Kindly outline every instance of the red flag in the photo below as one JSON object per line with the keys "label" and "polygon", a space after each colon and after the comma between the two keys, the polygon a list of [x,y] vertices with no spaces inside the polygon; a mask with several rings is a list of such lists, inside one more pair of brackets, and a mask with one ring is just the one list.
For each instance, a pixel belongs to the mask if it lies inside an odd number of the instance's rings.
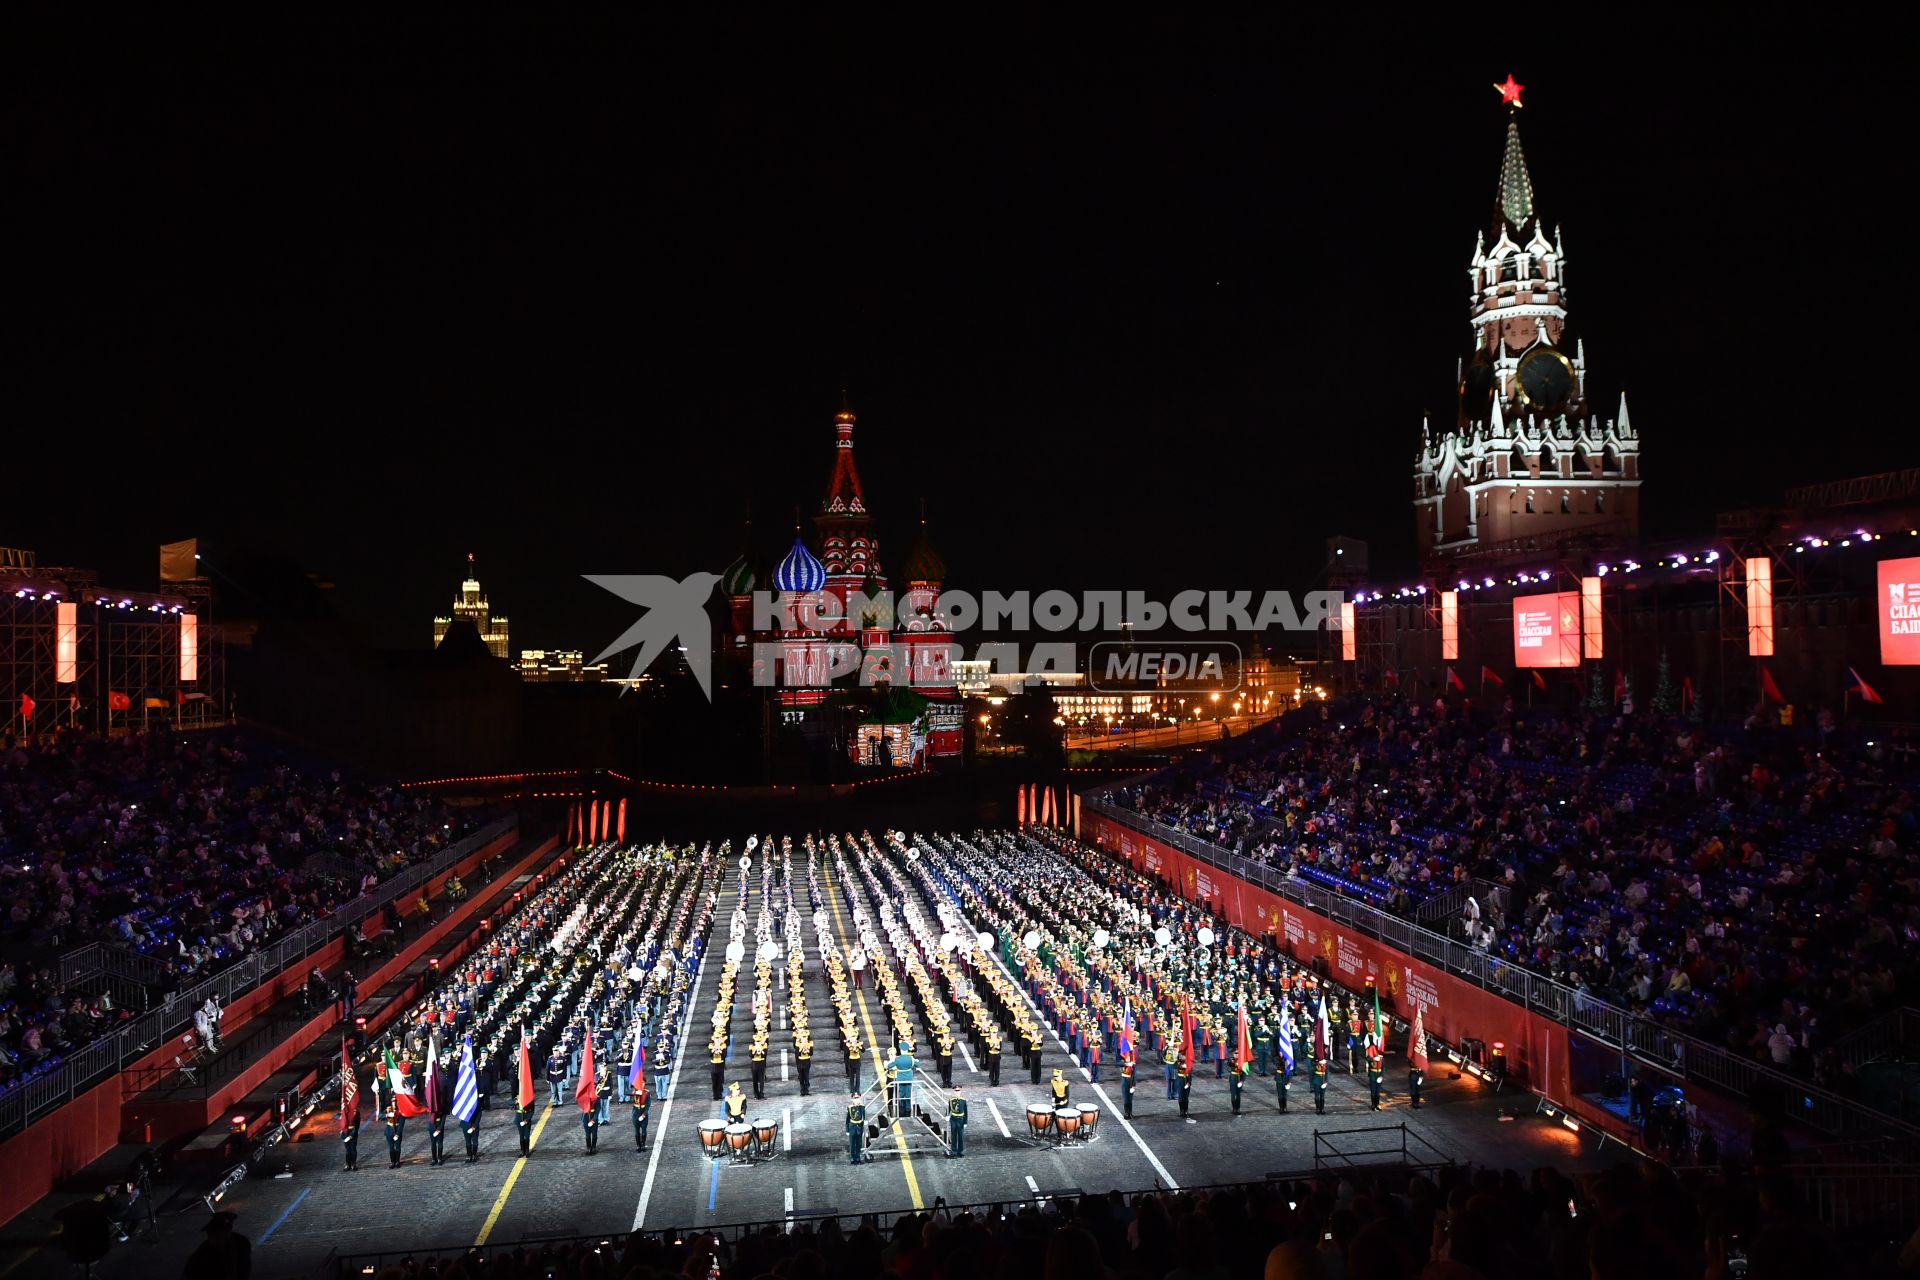
{"label": "red flag", "polygon": [[341,1096],[339,1127],[342,1133],[357,1129],[359,1122],[358,1098],[359,1088],[355,1068],[350,1055],[347,1039],[343,1036],[342,1041]]}
{"label": "red flag", "polygon": [[1769,670],[1763,666],[1761,670],[1761,684],[1764,699],[1785,705],[1787,700],[1772,677]]}
{"label": "red flag", "polygon": [[1026,789],[1022,786],[1016,792],[1017,825],[1024,826],[1027,822]]}
{"label": "red flag", "polygon": [[1483,684],[1490,683],[1498,687],[1504,687],[1504,681],[1500,675],[1487,666],[1483,664],[1481,676]]}
{"label": "red flag", "polygon": [[1244,1075],[1252,1070],[1252,1049],[1244,1002],[1240,1002],[1237,1007],[1237,1020],[1236,1043],[1239,1071]]}
{"label": "red flag", "polygon": [[529,1045],[523,1030],[520,1042],[519,1071],[517,1106],[523,1109],[531,1107],[535,1096]]}
{"label": "red flag", "polygon": [[131,710],[131,697],[125,693],[117,691],[108,691],[108,703],[110,710],[119,711]]}
{"label": "red flag", "polygon": [[1191,1011],[1189,997],[1182,995],[1181,1013],[1183,1032],[1182,1062],[1185,1070],[1190,1074],[1194,1072],[1195,1056],[1194,1034],[1195,1022]]}
{"label": "red flag", "polygon": [[580,1076],[576,1086],[576,1102],[583,1113],[594,1110],[597,1099],[596,1074],[593,1058],[592,1036],[589,1032],[583,1047]]}
{"label": "red flag", "polygon": [[1613,698],[1616,703],[1624,701],[1626,694],[1626,676],[1623,668],[1616,670],[1614,685]]}
{"label": "red flag", "polygon": [[1883,697],[1868,685],[1853,667],[1848,667],[1848,673],[1852,680],[1851,691],[1856,694],[1865,702],[1878,705],[1884,703]]}
{"label": "red flag", "polygon": [[30,720],[33,715],[36,705],[34,698],[23,692],[20,696],[20,711],[23,720]]}
{"label": "red flag", "polygon": [[1383,683],[1397,685],[1401,682],[1397,669],[1389,668],[1384,672],[1383,679]]}
{"label": "red flag", "polygon": [[1695,698],[1694,688],[1690,675],[1682,678],[1681,697],[1681,704],[1683,712],[1690,708]]}
{"label": "red flag", "polygon": [[1451,666],[1446,667],[1447,686],[1464,692],[1464,683]]}
{"label": "red flag", "polygon": [[1428,1061],[1423,1020],[1423,1006],[1417,1004],[1415,1020],[1409,1038],[1407,1049],[1409,1064],[1412,1068],[1425,1072],[1428,1068]]}
{"label": "red flag", "polygon": [[619,802],[616,835],[617,840],[624,843],[625,838],[627,801],[624,796]]}
{"label": "red flag", "polygon": [[1541,672],[1537,669],[1532,669],[1531,674],[1532,680],[1535,686],[1543,691],[1547,689],[1547,684]]}

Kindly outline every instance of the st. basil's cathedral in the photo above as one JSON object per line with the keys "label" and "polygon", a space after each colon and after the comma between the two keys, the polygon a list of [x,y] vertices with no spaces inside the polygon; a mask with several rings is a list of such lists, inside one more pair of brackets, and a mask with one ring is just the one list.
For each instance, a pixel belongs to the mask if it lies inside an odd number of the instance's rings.
{"label": "st. basil's cathedral", "polygon": [[[895,601],[881,558],[881,545],[861,482],[854,454],[855,415],[846,400],[834,417],[834,456],[824,496],[812,521],[814,546],[797,523],[792,544],[769,576],[746,548],[723,572],[720,589],[727,602],[727,660],[751,673],[754,685],[770,689],[781,723],[802,730],[826,728],[828,707],[837,697],[856,706],[860,717],[847,734],[846,752],[856,764],[882,766],[922,766],[964,755],[963,706],[953,680],[954,641],[939,604],[947,567],[930,542],[924,517],[900,572],[906,590]],[[778,625],[756,627],[754,597],[772,591]]]}

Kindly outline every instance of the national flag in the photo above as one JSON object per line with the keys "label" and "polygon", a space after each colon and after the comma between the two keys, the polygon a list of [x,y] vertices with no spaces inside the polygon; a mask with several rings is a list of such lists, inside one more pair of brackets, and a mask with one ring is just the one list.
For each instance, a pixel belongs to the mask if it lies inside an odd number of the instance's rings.
{"label": "national flag", "polygon": [[1446,681],[1447,687],[1461,691],[1465,689],[1464,683],[1454,670],[1450,664],[1446,668]]}
{"label": "national flag", "polygon": [[383,1050],[383,1065],[395,1106],[402,1118],[424,1114],[426,1109],[421,1105],[406,1065],[396,1061],[391,1049]]}
{"label": "national flag", "polygon": [[583,1113],[594,1110],[597,1102],[596,1072],[593,1057],[593,1038],[590,1031],[583,1046],[580,1074],[576,1087],[576,1102]]}
{"label": "national flag", "polygon": [[477,1078],[473,1062],[473,1054],[470,1036],[464,1037],[450,1111],[464,1123],[471,1123],[478,1110]]}
{"label": "national flag", "polygon": [[1490,683],[1498,687],[1504,687],[1504,681],[1502,677],[1488,666],[1483,664],[1481,675],[1483,685]]}
{"label": "national flag", "polygon": [[1407,1051],[1410,1067],[1424,1073],[1428,1068],[1428,1061],[1423,1019],[1423,1006],[1416,1004],[1416,1016],[1409,1037]]}
{"label": "national flag", "polygon": [[441,1095],[439,1060],[437,1049],[438,1036],[430,1032],[427,1037],[428,1043],[427,1057],[424,1069],[424,1099],[428,1115],[439,1116],[446,1113],[445,1100]]}
{"label": "national flag", "polygon": [[1877,705],[1884,704],[1884,699],[1880,694],[1869,686],[1853,667],[1847,669],[1852,682],[1850,689],[1865,702]]}
{"label": "national flag", "polygon": [[1369,983],[1372,996],[1372,1032],[1375,1044],[1381,1046],[1384,1052],[1384,1025],[1380,1007],[1377,986]]}
{"label": "national flag", "polygon": [[1531,671],[1532,681],[1537,688],[1543,691],[1547,689],[1547,684],[1542,674],[1537,668]]}
{"label": "national flag", "polygon": [[143,707],[149,709],[165,709],[167,705],[164,699],[159,697],[148,696],[143,698]]}
{"label": "national flag", "polygon": [[1237,1003],[1237,1020],[1236,1043],[1240,1073],[1244,1075],[1252,1071],[1252,1049],[1247,1018],[1243,1001]]}
{"label": "national flag", "polygon": [[31,720],[36,706],[35,700],[28,694],[23,692],[20,696],[20,712],[23,720]]}
{"label": "national flag", "polygon": [[1761,683],[1763,696],[1767,700],[1785,705],[1787,700],[1767,668],[1763,666],[1761,670]]}
{"label": "national flag", "polygon": [[1123,999],[1123,1013],[1119,1033],[1119,1051],[1122,1056],[1134,1053],[1133,1024],[1130,1006],[1130,997]]}
{"label": "national flag", "polygon": [[1616,669],[1613,693],[1613,700],[1617,703],[1623,702],[1626,696],[1626,676],[1623,668]]}
{"label": "national flag", "polygon": [[630,1090],[637,1094],[645,1094],[645,1077],[646,1045],[644,1039],[636,1037],[635,1049],[629,1075]]}
{"label": "national flag", "polygon": [[179,688],[176,692],[176,705],[184,705],[189,702],[204,701],[211,701],[211,695],[203,692],[188,691]]}
{"label": "national flag", "polygon": [[1295,1029],[1290,1012],[1282,1016],[1281,1024],[1276,1035],[1276,1047],[1288,1073],[1293,1071],[1295,1060],[1294,1037]]}
{"label": "national flag", "polygon": [[131,698],[124,692],[109,690],[108,695],[108,705],[110,710],[119,711],[131,710]]}
{"label": "national flag", "polygon": [[1317,1003],[1313,1033],[1313,1056],[1317,1060],[1330,1058],[1330,1029],[1324,993]]}
{"label": "national flag", "polygon": [[1683,712],[1688,711],[1695,699],[1695,692],[1690,675],[1682,678],[1681,695],[1681,706]]}
{"label": "national flag", "polygon": [[1183,994],[1181,1002],[1181,1015],[1183,1034],[1182,1063],[1185,1070],[1190,1074],[1194,1071],[1196,1058],[1194,1040],[1195,1021],[1191,1011],[1189,998]]}
{"label": "national flag", "polygon": [[520,1041],[518,1090],[516,1097],[517,1107],[524,1109],[532,1106],[535,1095],[529,1045],[523,1028]]}
{"label": "national flag", "polygon": [[346,1037],[342,1037],[341,1102],[339,1113],[339,1129],[344,1133],[357,1129],[359,1124],[359,1084]]}

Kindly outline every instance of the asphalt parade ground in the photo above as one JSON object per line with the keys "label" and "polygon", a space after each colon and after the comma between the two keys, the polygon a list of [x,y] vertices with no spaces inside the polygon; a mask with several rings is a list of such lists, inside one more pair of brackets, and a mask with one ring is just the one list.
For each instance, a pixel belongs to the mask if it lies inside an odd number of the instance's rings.
{"label": "asphalt parade ground", "polygon": [[[1156,1061],[1140,1064],[1132,1122],[1122,1117],[1121,1084],[1111,1064],[1096,1084],[1055,1038],[1044,1046],[1042,1081],[1063,1068],[1075,1103],[1092,1103],[1101,1111],[1092,1140],[1059,1143],[1031,1138],[1025,1113],[1048,1095],[1009,1052],[997,1088],[960,1044],[953,1079],[971,1107],[963,1157],[914,1150],[896,1133],[881,1132],[867,1163],[849,1164],[845,1124],[848,1084],[819,957],[809,950],[805,975],[816,1055],[809,1096],[802,1096],[782,1006],[777,1010],[764,1099],[753,1099],[741,1034],[725,1077],[747,1089],[749,1120],[776,1128],[772,1154],[749,1163],[708,1159],[699,1142],[698,1123],[719,1118],[701,1033],[682,1035],[667,1094],[655,1096],[646,1151],[635,1150],[629,1106],[615,1103],[595,1154],[587,1154],[573,1097],[553,1108],[540,1085],[531,1155],[520,1159],[507,1085],[480,1114],[480,1159],[468,1166],[455,1139],[446,1165],[429,1167],[424,1123],[408,1125],[401,1168],[390,1170],[378,1128],[362,1130],[358,1171],[345,1172],[333,1114],[317,1112],[297,1139],[278,1148],[291,1177],[247,1179],[229,1192],[220,1207],[238,1214],[236,1229],[254,1240],[254,1274],[319,1276],[342,1256],[479,1245],[646,1229],[660,1230],[999,1202],[1083,1192],[1199,1187],[1355,1163],[1397,1162],[1403,1144],[1412,1163],[1443,1159],[1526,1170],[1549,1163],[1571,1172],[1636,1157],[1536,1116],[1531,1095],[1495,1089],[1435,1062],[1418,1111],[1407,1105],[1405,1059],[1388,1058],[1384,1107],[1371,1111],[1364,1077],[1334,1071],[1323,1116],[1302,1076],[1294,1077],[1287,1114],[1278,1113],[1273,1078],[1247,1077],[1239,1116],[1231,1114],[1227,1082],[1206,1071],[1194,1079],[1188,1119],[1181,1118]],[[157,1271],[175,1275],[199,1239],[206,1212],[197,1201],[158,1218],[156,1237],[117,1245],[93,1273],[108,1280],[145,1280]],[[56,1246],[0,1254],[0,1280],[66,1277],[71,1267]],[[843,951],[852,948],[852,912],[861,887],[823,877],[829,915]],[[712,1018],[720,965],[716,959],[697,972],[687,1026],[703,1030]],[[855,999],[867,1052],[863,1084],[879,1069],[877,993],[870,986]],[[730,879],[713,913],[717,922],[733,915],[738,887]]]}

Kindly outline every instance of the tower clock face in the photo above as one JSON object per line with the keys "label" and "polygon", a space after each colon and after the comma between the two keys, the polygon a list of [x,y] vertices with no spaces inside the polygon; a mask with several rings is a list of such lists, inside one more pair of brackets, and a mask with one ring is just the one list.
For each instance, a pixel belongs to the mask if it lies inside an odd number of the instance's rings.
{"label": "tower clock face", "polygon": [[1530,408],[1543,412],[1554,412],[1564,408],[1570,397],[1574,382],[1572,366],[1563,354],[1549,346],[1539,346],[1522,359],[1517,370],[1517,380],[1522,397]]}

